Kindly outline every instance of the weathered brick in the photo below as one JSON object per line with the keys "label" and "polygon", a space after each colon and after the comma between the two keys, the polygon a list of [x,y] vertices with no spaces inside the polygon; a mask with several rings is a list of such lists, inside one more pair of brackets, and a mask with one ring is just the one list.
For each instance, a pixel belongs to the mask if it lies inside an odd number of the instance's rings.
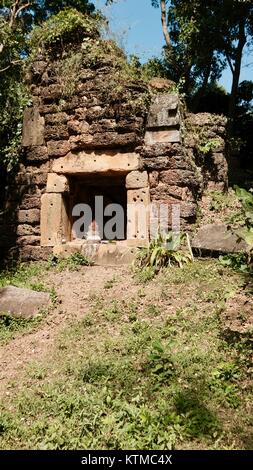
{"label": "weathered brick", "polygon": [[16,232],[19,237],[35,235],[39,235],[40,233],[40,227],[39,225],[35,226],[33,226],[26,224],[22,224],[24,225],[18,225]]}
{"label": "weathered brick", "polygon": [[46,146],[30,146],[32,147],[28,147],[26,151],[26,158],[28,162],[30,161],[35,162],[46,161],[48,158],[48,151]]}
{"label": "weathered brick", "polygon": [[67,122],[69,118],[68,114],[64,112],[57,112],[59,113],[47,114],[45,116],[45,121],[46,125],[52,124],[51,125],[63,124],[67,123]]}
{"label": "weathered brick", "polygon": [[41,200],[41,196],[25,195],[22,200],[20,204],[20,209],[28,210],[29,209],[40,209]]}
{"label": "weathered brick", "polygon": [[50,157],[61,157],[67,155],[67,154],[70,150],[70,143],[67,139],[66,141],[49,141],[47,145],[48,145],[48,152]]}
{"label": "weathered brick", "polygon": [[133,171],[128,174],[126,178],[126,188],[129,189],[133,189],[144,188],[148,186],[148,176],[147,172],[143,171],[144,172],[137,171]]}
{"label": "weathered brick", "polygon": [[17,242],[16,242],[18,246],[28,246],[26,245],[35,246],[40,246],[40,236],[37,236],[31,235],[29,236],[25,236],[17,238]]}
{"label": "weathered brick", "polygon": [[19,210],[18,213],[17,219],[18,223],[23,224],[32,224],[30,225],[38,224],[40,221],[40,211],[37,209],[31,209],[27,210]]}
{"label": "weathered brick", "polygon": [[47,141],[50,140],[65,140],[69,138],[69,134],[67,125],[63,124],[58,124],[60,125],[50,125],[46,126],[45,131],[45,138]]}

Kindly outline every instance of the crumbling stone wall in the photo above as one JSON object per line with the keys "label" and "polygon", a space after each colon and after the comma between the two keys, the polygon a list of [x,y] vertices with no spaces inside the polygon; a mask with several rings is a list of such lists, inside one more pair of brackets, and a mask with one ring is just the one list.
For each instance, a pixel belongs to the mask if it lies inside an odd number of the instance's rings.
{"label": "crumbling stone wall", "polygon": [[223,190],[227,189],[228,183],[228,166],[226,156],[226,134],[227,118],[221,115],[215,115],[207,113],[201,113],[197,114],[187,114],[185,122],[185,140],[184,138],[185,147],[195,162],[202,176],[202,188],[212,190]]}
{"label": "crumbling stone wall", "polygon": [[[207,115],[185,115],[185,110],[177,94],[162,91],[160,84],[155,91],[154,80],[151,88],[141,81],[130,79],[116,66],[111,46],[105,43],[110,53],[99,56],[93,65],[86,66],[86,56],[78,49],[74,52],[79,54],[78,78],[72,89],[67,77],[63,75],[65,56],[53,57],[42,55],[32,64],[28,75],[32,96],[31,106],[25,110],[23,132],[23,157],[16,178],[9,184],[4,213],[0,219],[0,246],[2,251],[16,252],[22,260],[32,260],[47,259],[52,252],[54,243],[60,243],[66,214],[62,204],[62,195],[68,191],[68,176],[75,174],[121,173],[125,176],[129,202],[140,199],[147,205],[151,203],[180,204],[182,227],[189,229],[196,219],[198,200],[204,187],[211,182],[226,185],[226,161],[224,155],[225,120]],[[205,140],[218,137],[220,143],[203,157],[201,151]],[[46,234],[44,222],[47,218]],[[51,240],[57,236],[60,240]]]}

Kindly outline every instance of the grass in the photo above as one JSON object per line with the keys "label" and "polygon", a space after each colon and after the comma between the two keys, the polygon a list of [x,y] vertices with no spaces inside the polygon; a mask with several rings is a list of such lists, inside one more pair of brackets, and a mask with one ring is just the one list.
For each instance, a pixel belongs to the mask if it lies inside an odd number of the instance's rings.
{"label": "grass", "polygon": [[83,266],[90,266],[94,263],[85,256],[80,253],[77,252],[70,255],[69,257],[65,258],[54,256],[50,259],[47,265],[48,269],[52,269],[53,268],[60,272],[65,271],[63,270],[77,271]]}
{"label": "grass", "polygon": [[40,280],[42,275],[47,271],[51,271],[55,270],[60,272],[65,270],[78,271],[83,266],[88,266],[93,265],[91,261],[83,255],[79,253],[74,253],[66,258],[51,257],[48,262],[21,263],[5,270],[0,271],[0,288],[10,285],[23,288],[22,287],[38,291],[48,291],[48,288],[42,284]]}
{"label": "grass", "polygon": [[[51,298],[54,306],[56,299],[56,294],[54,290],[46,287],[40,280],[40,278],[45,269],[45,264],[41,263],[32,263],[30,264],[21,264],[8,270],[0,272],[0,288],[10,285],[22,288],[26,288],[41,292],[50,292]],[[10,316],[0,312],[0,345],[8,342],[15,338],[18,335],[27,333],[39,327],[42,321],[46,316],[48,312],[45,310],[39,314],[35,319],[19,319],[11,318]]]}
{"label": "grass", "polygon": [[5,286],[11,285],[22,288],[30,288],[34,290],[39,290],[41,291],[43,287],[40,281],[38,283],[38,280],[45,269],[45,263],[23,263],[14,267],[0,272],[0,288]]}
{"label": "grass", "polygon": [[[54,257],[47,262],[27,263],[22,263],[6,270],[0,271],[0,288],[6,287],[10,285],[21,288],[25,288],[40,292],[49,292],[53,308],[58,302],[57,294],[54,288],[50,287],[44,283],[45,275],[48,271],[59,271],[61,272],[65,270],[75,271],[79,270],[82,266],[88,266],[92,264],[87,258],[79,253],[75,253],[66,259],[62,259]],[[20,334],[24,334],[32,331],[39,327],[41,323],[46,317],[50,307],[41,312],[36,318],[25,320],[12,318],[3,312],[0,312],[0,344],[6,343],[10,341]]]}
{"label": "grass", "polygon": [[144,282],[132,297],[114,298],[118,286],[105,285],[106,298],[99,297],[90,299],[90,310],[81,321],[68,324],[47,357],[29,366],[25,377],[17,388],[15,382],[1,405],[0,420],[0,445],[1,449],[181,449],[253,449],[252,412],[252,390],[250,380],[251,357],[252,353],[246,341],[228,342],[224,339],[220,315],[227,299],[243,285],[244,277],[224,267],[215,261],[205,260],[196,262],[181,269],[174,268],[166,269],[154,279]]}
{"label": "grass", "polygon": [[36,318],[30,319],[18,319],[12,318],[7,315],[0,315],[0,345],[5,344],[15,338],[19,334],[23,334],[35,329],[40,325],[42,321],[45,317],[47,312],[41,312]]}

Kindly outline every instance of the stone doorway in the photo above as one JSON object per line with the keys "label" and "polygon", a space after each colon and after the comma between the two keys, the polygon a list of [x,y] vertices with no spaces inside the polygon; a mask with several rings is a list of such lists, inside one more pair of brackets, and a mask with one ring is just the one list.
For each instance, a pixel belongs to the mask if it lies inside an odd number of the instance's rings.
{"label": "stone doorway", "polygon": [[[124,243],[128,246],[142,246],[148,243],[150,230],[149,221],[149,214],[150,196],[148,176],[147,172],[138,170],[130,171],[113,171],[111,167],[109,170],[80,172],[80,164],[62,174],[57,172],[48,174],[46,193],[42,195],[41,206],[41,246],[53,247],[77,242],[86,243],[85,233],[80,237],[80,231],[76,234],[72,227],[79,216],[83,215],[79,212],[73,214],[73,208],[82,204],[86,204],[91,207],[92,215],[92,222],[96,219],[94,203],[96,196],[103,197],[102,211],[105,217],[99,228],[101,242],[113,241],[120,243]],[[105,208],[113,204],[120,206],[123,214],[123,229],[118,237],[118,230],[115,237],[108,237],[103,229],[108,219],[115,219],[114,213],[104,213]],[[58,170],[64,170],[63,164]],[[124,153],[122,159],[124,164]]]}
{"label": "stone doorway", "polygon": [[[69,217],[71,221],[71,226],[73,227],[78,217],[72,214],[75,207],[79,213],[78,207],[85,204],[90,208],[92,216],[92,221],[96,222],[98,233],[102,241],[108,241],[113,239],[108,235],[105,229],[106,225],[115,213],[113,210],[114,205],[123,215],[120,230],[117,230],[114,240],[119,241],[126,240],[127,236],[127,193],[125,180],[125,176],[105,175],[89,175],[87,176],[69,177],[69,184],[70,189],[69,196]],[[73,240],[81,238],[73,229],[71,231],[71,239]],[[84,223],[80,228],[82,232],[88,232],[84,228]],[[115,232],[116,228],[114,225],[113,229]],[[109,210],[110,215],[106,212]],[[101,218],[101,212],[103,215]]]}

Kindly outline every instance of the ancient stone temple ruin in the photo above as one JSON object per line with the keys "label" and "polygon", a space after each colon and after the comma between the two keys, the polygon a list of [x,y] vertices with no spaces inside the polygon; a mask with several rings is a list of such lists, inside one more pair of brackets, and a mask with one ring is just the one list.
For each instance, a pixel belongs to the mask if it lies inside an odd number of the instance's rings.
{"label": "ancient stone temple ruin", "polygon": [[[87,63],[87,56],[81,44],[69,53],[42,53],[31,66],[27,78],[32,95],[31,104],[25,111],[24,116],[21,163],[15,178],[7,187],[5,208],[0,223],[0,246],[5,253],[15,253],[23,260],[34,260],[47,259],[51,253],[60,254],[90,250],[89,234],[98,234],[95,251],[98,258],[106,257],[108,253],[118,259],[127,261],[135,248],[147,244],[157,230],[156,217],[163,206],[163,217],[170,229],[175,220],[184,229],[190,230],[196,220],[199,199],[204,188],[209,185],[222,188],[226,186],[227,170],[224,139],[226,122],[223,117],[205,114],[195,115],[188,114],[178,94],[170,89],[171,83],[162,79],[154,79],[148,83],[128,77],[118,64],[116,56],[123,60],[121,51],[115,51],[110,43],[100,40],[103,52],[91,63]],[[120,233],[115,239],[108,239],[95,214],[95,197],[100,197],[105,224],[110,217],[105,208],[114,203],[123,208],[124,223]],[[75,230],[75,224],[81,216],[80,203],[91,207],[92,223],[82,238]],[[144,211],[147,222],[145,228],[137,222],[140,205]],[[208,139],[212,141],[208,154],[202,154],[201,149]],[[77,57],[74,70],[71,70],[71,57]]]}

